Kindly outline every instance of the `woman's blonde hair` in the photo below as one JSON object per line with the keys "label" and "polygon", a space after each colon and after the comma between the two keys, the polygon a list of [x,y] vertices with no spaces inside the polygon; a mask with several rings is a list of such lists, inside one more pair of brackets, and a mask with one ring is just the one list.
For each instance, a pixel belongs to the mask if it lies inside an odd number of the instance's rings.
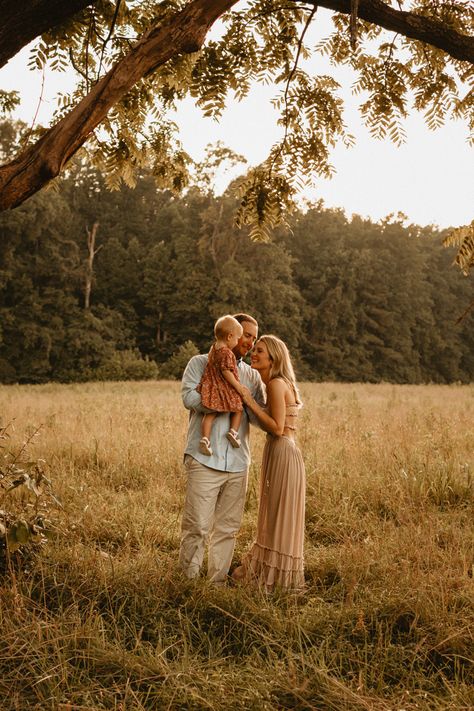
{"label": "woman's blonde hair", "polygon": [[267,348],[271,362],[270,374],[269,375],[270,379],[281,377],[289,386],[292,390],[297,404],[302,404],[296,381],[294,370],[289,352],[285,343],[280,339],[274,335],[268,334],[260,337],[257,341],[264,344]]}

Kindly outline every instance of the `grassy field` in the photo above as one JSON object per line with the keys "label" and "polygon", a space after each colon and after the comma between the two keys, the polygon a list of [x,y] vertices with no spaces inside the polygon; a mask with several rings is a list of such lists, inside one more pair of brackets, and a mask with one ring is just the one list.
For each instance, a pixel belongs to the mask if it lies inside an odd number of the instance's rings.
{"label": "grassy field", "polygon": [[[62,711],[164,709],[230,709],[437,710],[474,708],[474,386],[420,386],[309,384],[301,386],[305,403],[298,437],[307,467],[306,593],[303,597],[279,595],[269,598],[252,589],[212,589],[203,578],[195,582],[183,581],[176,567],[180,518],[185,482],[181,464],[187,417],[180,401],[177,382],[0,387],[0,414],[3,426],[10,422],[8,448],[15,449],[40,426],[40,430],[28,446],[28,457],[45,459],[54,490],[65,509],[51,512],[58,530],[39,555],[15,553],[12,566],[0,574],[0,710],[57,709]],[[252,430],[253,459],[244,522],[237,542],[235,563],[253,539],[258,501],[258,467],[264,435]],[[0,508],[25,507],[24,495],[7,495]]]}

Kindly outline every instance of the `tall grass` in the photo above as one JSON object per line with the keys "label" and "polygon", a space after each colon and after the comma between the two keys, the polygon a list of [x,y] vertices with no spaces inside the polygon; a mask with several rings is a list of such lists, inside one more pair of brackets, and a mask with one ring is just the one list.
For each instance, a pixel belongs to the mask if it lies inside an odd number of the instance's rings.
{"label": "tall grass", "polygon": [[[181,462],[188,416],[180,404],[178,383],[129,383],[0,387],[1,425],[10,422],[11,448],[20,447],[27,434],[42,426],[31,447],[31,456],[47,460],[55,492],[63,503],[55,536],[40,554],[17,554],[13,567],[0,578],[0,710],[33,708],[70,710],[137,709],[381,709],[470,709],[474,707],[474,484],[474,387],[310,384],[301,387],[305,405],[300,418],[299,439],[307,467],[306,594],[296,598],[282,594],[269,598],[250,588],[213,589],[204,578],[191,582],[181,578],[176,566],[180,518],[185,482]],[[253,459],[243,525],[237,541],[235,563],[253,539],[258,501],[258,468],[264,433],[252,430]]]}

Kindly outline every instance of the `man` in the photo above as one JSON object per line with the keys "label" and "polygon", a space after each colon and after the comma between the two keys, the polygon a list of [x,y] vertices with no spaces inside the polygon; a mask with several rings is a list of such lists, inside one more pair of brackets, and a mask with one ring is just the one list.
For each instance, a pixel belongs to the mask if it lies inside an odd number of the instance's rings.
{"label": "man", "polygon": [[[226,437],[229,427],[229,414],[225,413],[216,417],[213,426],[213,452],[210,457],[199,452],[202,416],[208,411],[201,405],[201,397],[196,388],[199,384],[207,362],[207,355],[196,355],[189,362],[182,377],[182,398],[184,406],[191,411],[185,453],[185,466],[188,476],[185,502],[182,519],[181,542],[179,558],[180,567],[188,578],[194,578],[199,574],[203,560],[206,543],[209,536],[208,563],[208,579],[215,584],[224,584],[231,564],[235,543],[235,537],[240,527],[246,493],[248,470],[250,462],[248,414],[244,411],[239,430],[240,448],[233,448]],[[250,389],[254,398],[263,405],[264,401],[263,388],[259,374],[243,361],[243,357],[252,349],[258,334],[258,322],[247,314],[240,313],[233,316],[242,325],[243,333],[233,351],[237,360],[240,383]]]}

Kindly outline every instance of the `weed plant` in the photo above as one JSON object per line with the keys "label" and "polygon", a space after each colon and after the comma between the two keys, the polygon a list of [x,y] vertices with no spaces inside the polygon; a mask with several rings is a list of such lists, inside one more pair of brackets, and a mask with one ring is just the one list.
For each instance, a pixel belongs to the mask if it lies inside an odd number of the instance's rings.
{"label": "weed plant", "polygon": [[[301,387],[305,404],[300,417],[299,440],[307,468],[306,546],[306,593],[298,597],[279,593],[269,598],[253,588],[212,588],[204,577],[192,582],[182,578],[177,568],[180,516],[185,484],[181,461],[187,421],[176,382],[147,382],[74,385],[12,386],[0,388],[2,424],[9,422],[12,443],[41,428],[41,436],[34,439],[34,457],[46,460],[54,491],[63,503],[62,525],[38,556],[15,551],[16,564],[0,578],[0,706],[1,710],[56,709],[63,711],[195,709],[306,710],[442,711],[474,708],[474,484],[474,387],[310,384]],[[258,500],[258,472],[264,434],[252,429],[253,456],[244,521],[236,546],[235,564],[254,538]]]}

